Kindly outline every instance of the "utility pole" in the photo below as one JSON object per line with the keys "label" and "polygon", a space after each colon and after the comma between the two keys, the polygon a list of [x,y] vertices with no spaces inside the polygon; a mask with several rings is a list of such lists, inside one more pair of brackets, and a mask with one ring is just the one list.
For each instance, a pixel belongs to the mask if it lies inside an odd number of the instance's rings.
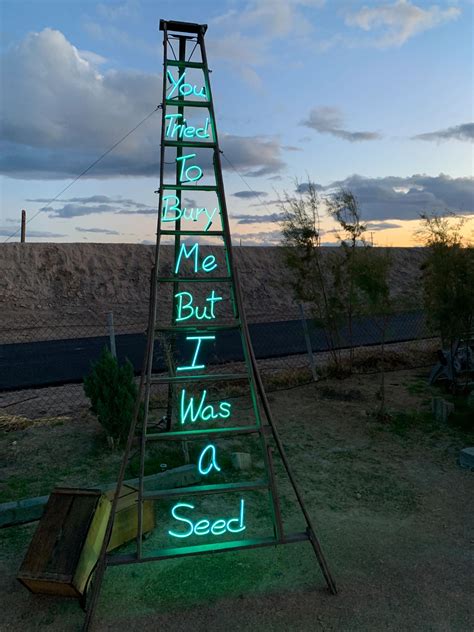
{"label": "utility pole", "polygon": [[26,210],[22,210],[21,215],[21,243],[25,243],[26,239]]}

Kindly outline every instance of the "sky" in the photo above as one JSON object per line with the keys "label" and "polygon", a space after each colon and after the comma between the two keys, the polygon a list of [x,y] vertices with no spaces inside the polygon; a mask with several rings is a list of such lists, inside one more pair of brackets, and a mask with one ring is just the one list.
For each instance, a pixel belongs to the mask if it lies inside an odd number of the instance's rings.
{"label": "sky", "polygon": [[[1,63],[0,242],[17,240],[21,208],[28,212],[27,240],[42,242],[84,242],[153,243],[155,239],[159,178],[160,113],[163,54],[159,18],[208,24],[206,43],[223,166],[226,197],[234,243],[245,245],[275,245],[280,241],[278,198],[299,194],[308,178],[316,184],[323,198],[342,187],[354,192],[374,244],[393,246],[418,245],[416,234],[420,212],[453,212],[469,217],[474,214],[473,142],[473,3],[469,0],[212,0],[148,1],[2,0],[0,7]],[[84,170],[145,118],[140,126],[52,203],[49,203]],[[331,220],[323,218],[323,241],[329,245],[337,240]],[[189,209],[201,203],[192,198],[186,200]]]}

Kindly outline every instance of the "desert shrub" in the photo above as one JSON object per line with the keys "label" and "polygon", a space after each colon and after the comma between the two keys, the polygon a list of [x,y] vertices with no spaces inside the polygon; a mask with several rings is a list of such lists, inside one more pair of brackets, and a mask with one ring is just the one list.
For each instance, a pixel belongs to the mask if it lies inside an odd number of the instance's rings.
{"label": "desert shrub", "polygon": [[91,403],[91,409],[108,435],[118,445],[126,440],[130,426],[138,390],[134,380],[133,366],[127,359],[121,367],[117,360],[108,349],[104,348],[98,361],[92,364],[92,368],[90,374],[84,378],[84,391]]}
{"label": "desert shrub", "polygon": [[423,274],[425,307],[430,323],[440,335],[444,346],[452,348],[454,341],[470,333],[474,324],[474,246],[462,236],[462,229],[465,223],[464,217],[457,220],[456,216],[447,217],[434,214],[421,214],[423,225],[419,233],[427,249],[427,258],[422,268]]}

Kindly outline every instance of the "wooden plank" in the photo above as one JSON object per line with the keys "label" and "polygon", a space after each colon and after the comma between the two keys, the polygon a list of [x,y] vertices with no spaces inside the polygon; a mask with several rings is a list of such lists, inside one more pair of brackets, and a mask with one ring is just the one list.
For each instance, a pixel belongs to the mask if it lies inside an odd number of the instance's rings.
{"label": "wooden plank", "polygon": [[52,491],[43,516],[37,528],[19,571],[18,578],[30,591],[69,596],[80,596],[80,592],[74,587],[73,582],[77,567],[82,555],[89,530],[101,494],[100,490],[82,490],[61,488]]}
{"label": "wooden plank", "polygon": [[[138,490],[128,485],[123,485],[121,491],[121,495],[118,502],[111,538],[106,551],[110,551],[135,538],[138,532]],[[143,503],[143,532],[146,533],[152,530],[155,526],[154,505],[153,501],[148,500]],[[113,497],[113,489],[107,495],[111,501]]]}
{"label": "wooden plank", "polygon": [[75,569],[73,584],[79,593],[83,594],[86,588],[89,577],[98,559],[102,545],[111,509],[111,502],[103,494],[98,501],[93,514],[81,551],[80,558]]}
{"label": "wooden plank", "polygon": [[50,557],[49,562],[44,570],[51,572],[60,572],[64,574],[70,575],[72,580],[83,549],[84,543],[100,497],[100,492],[90,492],[90,495],[76,495],[71,492],[72,503],[68,512],[65,516],[61,524],[61,530],[55,546]]}
{"label": "wooden plank", "polygon": [[72,504],[72,498],[67,498],[61,497],[53,492],[50,496],[42,518],[39,523],[24,559],[20,568],[19,575],[23,573],[27,573],[31,575],[39,574],[45,570],[56,542],[60,525],[69,511]]}

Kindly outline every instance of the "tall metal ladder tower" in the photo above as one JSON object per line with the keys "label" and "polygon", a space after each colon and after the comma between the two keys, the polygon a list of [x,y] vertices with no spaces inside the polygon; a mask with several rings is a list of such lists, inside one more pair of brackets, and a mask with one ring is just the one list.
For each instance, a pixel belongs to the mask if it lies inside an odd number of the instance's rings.
{"label": "tall metal ladder tower", "polygon": [[[164,52],[160,176],[157,235],[151,287],[146,351],[136,404],[106,531],[88,601],[84,630],[88,630],[95,612],[105,570],[108,565],[135,563],[216,552],[309,541],[331,593],[336,594],[336,587],[275,426],[252,347],[242,302],[241,290],[234,263],[222,173],[221,160],[204,38],[208,25],[160,20]],[[211,524],[205,519],[196,524],[179,512],[196,508],[190,502],[175,504],[171,512],[176,531],[168,530],[158,519],[157,549],[144,551],[144,502],[188,497],[194,499],[214,494],[242,495],[257,491],[267,494],[273,534],[247,537],[244,521],[245,498],[239,498],[239,517],[228,520],[220,519]],[[172,441],[182,446],[184,458],[189,462],[193,442],[200,442],[199,471],[206,480],[201,484],[172,489],[145,490],[145,468],[148,445]],[[138,532],[135,552],[119,555],[107,554],[122,485],[134,442],[138,439],[140,452],[138,504]],[[240,438],[255,442],[263,464],[263,475],[257,480],[218,482],[223,474],[217,441]],[[294,492],[306,525],[304,532],[285,534],[274,473],[271,442],[276,448]],[[208,389],[243,383],[250,398],[251,422],[246,411],[235,421],[232,403],[208,404]],[[230,340],[229,335],[238,336],[243,361],[234,364],[245,369],[221,372],[220,363],[211,362],[221,336],[225,345]],[[186,215],[183,204],[187,195],[215,196],[217,202],[213,212],[199,205]],[[164,391],[162,426],[152,420],[151,391],[155,384]],[[162,261],[161,243],[164,236],[174,242],[173,261]],[[221,247],[203,255],[199,238],[220,240]],[[167,373],[152,374],[158,346],[166,363]],[[198,124],[187,124],[197,116]],[[157,308],[169,312],[163,317]],[[167,223],[173,226],[169,229],[162,227]],[[211,230],[216,221],[220,226]]]}

